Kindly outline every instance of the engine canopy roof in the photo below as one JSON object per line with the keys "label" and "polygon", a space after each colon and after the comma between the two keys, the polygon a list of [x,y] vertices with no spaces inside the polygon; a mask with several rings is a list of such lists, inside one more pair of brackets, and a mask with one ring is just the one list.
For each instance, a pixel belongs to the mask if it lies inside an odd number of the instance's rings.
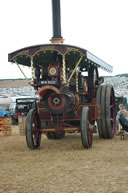
{"label": "engine canopy roof", "polygon": [[62,44],[42,44],[44,45],[39,45],[27,47],[13,52],[8,54],[8,61],[13,63],[17,63],[22,65],[30,67],[31,65],[31,59],[33,56],[33,61],[34,67],[52,62],[56,61],[55,60],[56,55],[61,56],[65,55],[67,67],[74,69],[76,63],[75,62],[79,59],[82,54],[83,58],[80,64],[80,67],[85,68],[88,64],[88,68],[89,66],[93,66],[99,68],[100,68],[108,72],[112,72],[113,71],[113,67],[106,63],[105,62],[94,55],[92,54],[88,51],[82,48],[70,45]]}

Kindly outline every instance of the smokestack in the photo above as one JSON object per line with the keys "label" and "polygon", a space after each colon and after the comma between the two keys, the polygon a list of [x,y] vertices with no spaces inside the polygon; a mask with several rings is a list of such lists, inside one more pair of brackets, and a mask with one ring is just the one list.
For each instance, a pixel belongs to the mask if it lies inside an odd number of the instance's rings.
{"label": "smokestack", "polygon": [[61,36],[61,23],[60,8],[60,0],[52,0],[52,11],[53,25],[53,36],[51,40],[49,40],[53,43],[63,43],[64,40]]}

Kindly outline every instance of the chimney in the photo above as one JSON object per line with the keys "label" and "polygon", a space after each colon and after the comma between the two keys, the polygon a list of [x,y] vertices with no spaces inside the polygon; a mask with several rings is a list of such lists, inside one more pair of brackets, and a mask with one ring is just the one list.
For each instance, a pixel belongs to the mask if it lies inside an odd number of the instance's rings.
{"label": "chimney", "polygon": [[49,40],[53,43],[63,43],[64,40],[61,35],[61,23],[60,8],[60,0],[52,0],[52,11],[53,25],[53,36],[51,40]]}

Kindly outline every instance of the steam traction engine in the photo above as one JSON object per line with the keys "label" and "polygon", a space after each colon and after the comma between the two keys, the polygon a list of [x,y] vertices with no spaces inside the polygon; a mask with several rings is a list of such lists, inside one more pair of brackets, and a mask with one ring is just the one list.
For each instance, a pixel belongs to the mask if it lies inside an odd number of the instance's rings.
{"label": "steam traction engine", "polygon": [[97,122],[98,130],[100,138],[109,139],[113,138],[115,133],[115,100],[113,87],[110,85],[103,85],[103,80],[98,74],[98,67],[110,72],[112,71],[112,67],[101,60],[86,50],[73,46],[62,44],[63,40],[60,33],[60,27],[58,19],[55,14],[59,15],[58,1],[53,1],[53,24],[55,23],[58,25],[54,25],[54,35],[52,39],[52,44],[32,46],[14,52],[9,54],[9,61],[15,63],[31,67],[32,76],[31,85],[36,89],[39,96],[34,108],[29,111],[26,121],[26,138],[27,144],[30,149],[36,149],[40,147],[41,139],[41,134],[45,133],[48,139],[59,139],[64,138],[66,131],[77,131],[81,133],[81,139],[84,148],[90,148],[92,145],[92,131],[95,121]]}

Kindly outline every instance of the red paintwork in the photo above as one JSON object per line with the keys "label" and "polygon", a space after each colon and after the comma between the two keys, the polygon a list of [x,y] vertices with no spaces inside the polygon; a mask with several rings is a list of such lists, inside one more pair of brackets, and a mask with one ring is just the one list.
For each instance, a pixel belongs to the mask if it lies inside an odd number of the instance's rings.
{"label": "red paintwork", "polygon": [[40,88],[37,92],[37,94],[38,94],[43,98],[46,92],[46,91],[51,90],[55,91],[57,94],[60,94],[60,92],[56,87],[49,85],[48,86],[44,86]]}

